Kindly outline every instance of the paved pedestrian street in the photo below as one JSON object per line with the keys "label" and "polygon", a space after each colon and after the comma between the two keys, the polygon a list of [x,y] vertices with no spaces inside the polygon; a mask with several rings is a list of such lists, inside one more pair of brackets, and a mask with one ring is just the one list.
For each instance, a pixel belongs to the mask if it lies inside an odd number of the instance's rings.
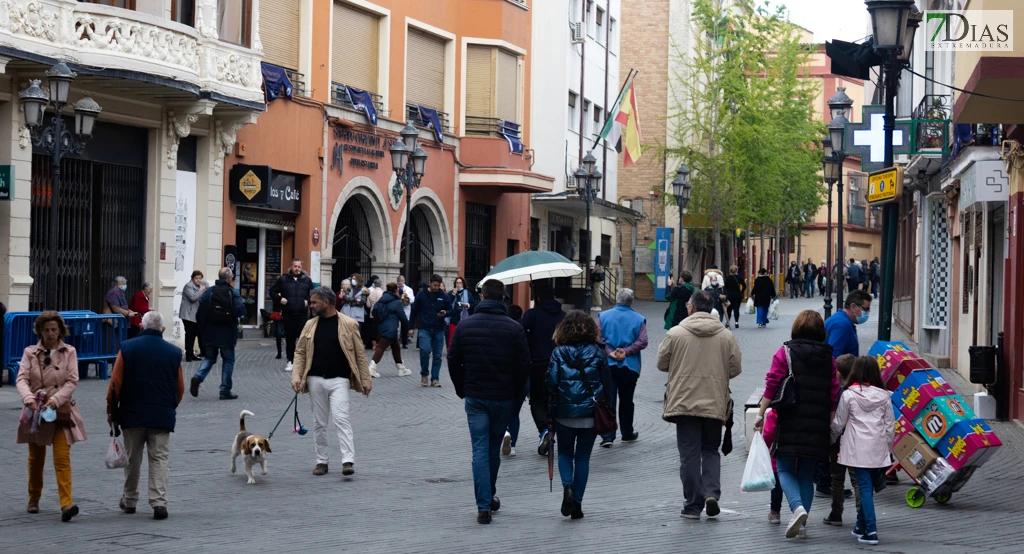
{"label": "paved pedestrian street", "polygon": [[[582,521],[560,517],[561,493],[556,469],[554,492],[549,492],[546,459],[536,455],[537,436],[525,405],[517,458],[503,458],[498,484],[501,507],[490,526],[477,525],[471,476],[469,436],[464,410],[443,369],[442,388],[420,388],[418,374],[400,378],[387,356],[369,398],[351,397],[356,449],[355,476],[342,478],[336,437],[332,432],[330,473],[314,477],[313,436],[292,434],[290,411],[273,437],[266,477],[256,472],[257,485],[247,485],[243,470],[230,474],[230,448],[242,408],[257,414],[247,424],[251,432],[268,434],[292,397],[288,378],[271,340],[241,342],[234,378],[238,401],[217,400],[218,369],[213,371],[196,399],[186,393],[171,442],[168,520],[155,522],[146,502],[146,478],[141,479],[139,512],[128,516],[118,509],[123,471],[105,469],[103,459],[108,446],[104,410],[106,382],[91,378],[80,382],[76,396],[90,439],[73,447],[74,497],[82,513],[70,523],[61,523],[52,466],[48,459],[40,514],[26,514],[26,446],[14,444],[20,403],[13,386],[0,388],[0,552],[333,552],[386,553],[421,552],[781,552],[1020,553],[1024,547],[1024,436],[1015,424],[993,423],[1005,445],[946,506],[930,500],[915,510],[903,500],[910,481],[904,476],[876,497],[881,545],[861,547],[850,534],[856,510],[849,499],[842,529],[821,525],[829,500],[816,498],[809,517],[807,541],[783,539],[783,526],[767,524],[769,493],[740,493],[739,484],[744,462],[742,404],[763,379],[775,350],[788,338],[790,325],[799,309],[820,309],[821,300],[782,300],[781,319],[760,330],[746,314],[736,334],[743,350],[743,374],[731,384],[736,405],[735,452],[723,458],[721,514],[717,521],[680,519],[682,500],[674,427],[661,419],[665,375],[655,369],[657,346],[664,335],[662,315],[666,304],[637,302],[637,309],[647,316],[650,340],[636,394],[638,442],[594,450]],[[859,331],[862,353],[874,340],[876,322],[874,318]],[[308,398],[300,395],[300,418],[307,428],[314,426]],[[418,351],[403,350],[407,365],[418,369]],[[969,391],[962,378],[943,372],[958,391]],[[186,382],[199,365],[194,362],[185,368]]]}

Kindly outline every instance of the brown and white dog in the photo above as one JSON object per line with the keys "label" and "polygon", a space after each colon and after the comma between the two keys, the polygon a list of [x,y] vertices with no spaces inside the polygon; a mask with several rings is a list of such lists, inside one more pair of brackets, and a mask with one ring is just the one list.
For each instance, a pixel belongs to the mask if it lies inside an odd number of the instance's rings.
{"label": "brown and white dog", "polygon": [[268,439],[262,436],[249,433],[245,426],[245,417],[255,415],[247,410],[242,410],[240,414],[239,427],[239,432],[234,439],[231,451],[232,458],[231,463],[231,472],[236,473],[236,459],[240,454],[244,456],[244,467],[248,477],[247,484],[256,484],[252,468],[257,464],[261,466],[261,474],[267,476],[266,455],[272,452]]}

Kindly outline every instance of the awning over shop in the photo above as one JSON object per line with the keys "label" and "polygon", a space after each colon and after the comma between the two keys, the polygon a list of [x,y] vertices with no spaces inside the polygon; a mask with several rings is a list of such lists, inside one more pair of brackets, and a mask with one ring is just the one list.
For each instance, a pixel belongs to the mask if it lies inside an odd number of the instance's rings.
{"label": "awning over shop", "polygon": [[[556,210],[564,213],[568,213],[578,217],[586,217],[586,204],[578,194],[561,193],[533,194],[532,199],[534,205]],[[598,198],[591,203],[591,216],[609,219],[617,219],[621,218],[632,219],[642,219],[643,214],[615,203]]]}
{"label": "awning over shop", "polygon": [[512,192],[543,193],[551,191],[554,179],[548,176],[527,171],[510,168],[464,168],[459,171],[459,186],[488,187],[499,187],[501,192]]}
{"label": "awning over shop", "polygon": [[284,231],[294,231],[296,226],[296,216],[284,213],[265,211],[238,207],[236,214],[236,224],[239,225]]}

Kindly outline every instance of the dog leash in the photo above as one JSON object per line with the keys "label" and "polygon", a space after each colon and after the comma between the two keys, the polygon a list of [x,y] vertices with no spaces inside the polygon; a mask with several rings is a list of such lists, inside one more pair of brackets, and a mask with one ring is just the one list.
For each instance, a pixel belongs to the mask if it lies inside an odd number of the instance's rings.
{"label": "dog leash", "polygon": [[281,423],[290,408],[294,405],[294,416],[293,420],[294,426],[293,432],[297,433],[301,436],[306,434],[308,431],[301,423],[299,419],[297,402],[298,392],[296,392],[292,399],[279,419],[279,420],[267,437],[268,439],[272,438],[274,433]]}

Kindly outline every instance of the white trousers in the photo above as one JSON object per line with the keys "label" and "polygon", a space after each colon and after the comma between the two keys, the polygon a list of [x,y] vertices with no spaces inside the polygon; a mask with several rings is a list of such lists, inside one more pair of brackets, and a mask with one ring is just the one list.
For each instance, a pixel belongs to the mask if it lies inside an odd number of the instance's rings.
{"label": "white trousers", "polygon": [[342,459],[342,463],[354,462],[354,440],[350,417],[350,406],[349,401],[350,383],[349,379],[339,378],[326,379],[314,376],[307,379],[307,384],[311,401],[314,420],[313,433],[317,464],[328,464],[329,458],[328,435],[327,428],[329,419],[333,421],[337,431]]}

